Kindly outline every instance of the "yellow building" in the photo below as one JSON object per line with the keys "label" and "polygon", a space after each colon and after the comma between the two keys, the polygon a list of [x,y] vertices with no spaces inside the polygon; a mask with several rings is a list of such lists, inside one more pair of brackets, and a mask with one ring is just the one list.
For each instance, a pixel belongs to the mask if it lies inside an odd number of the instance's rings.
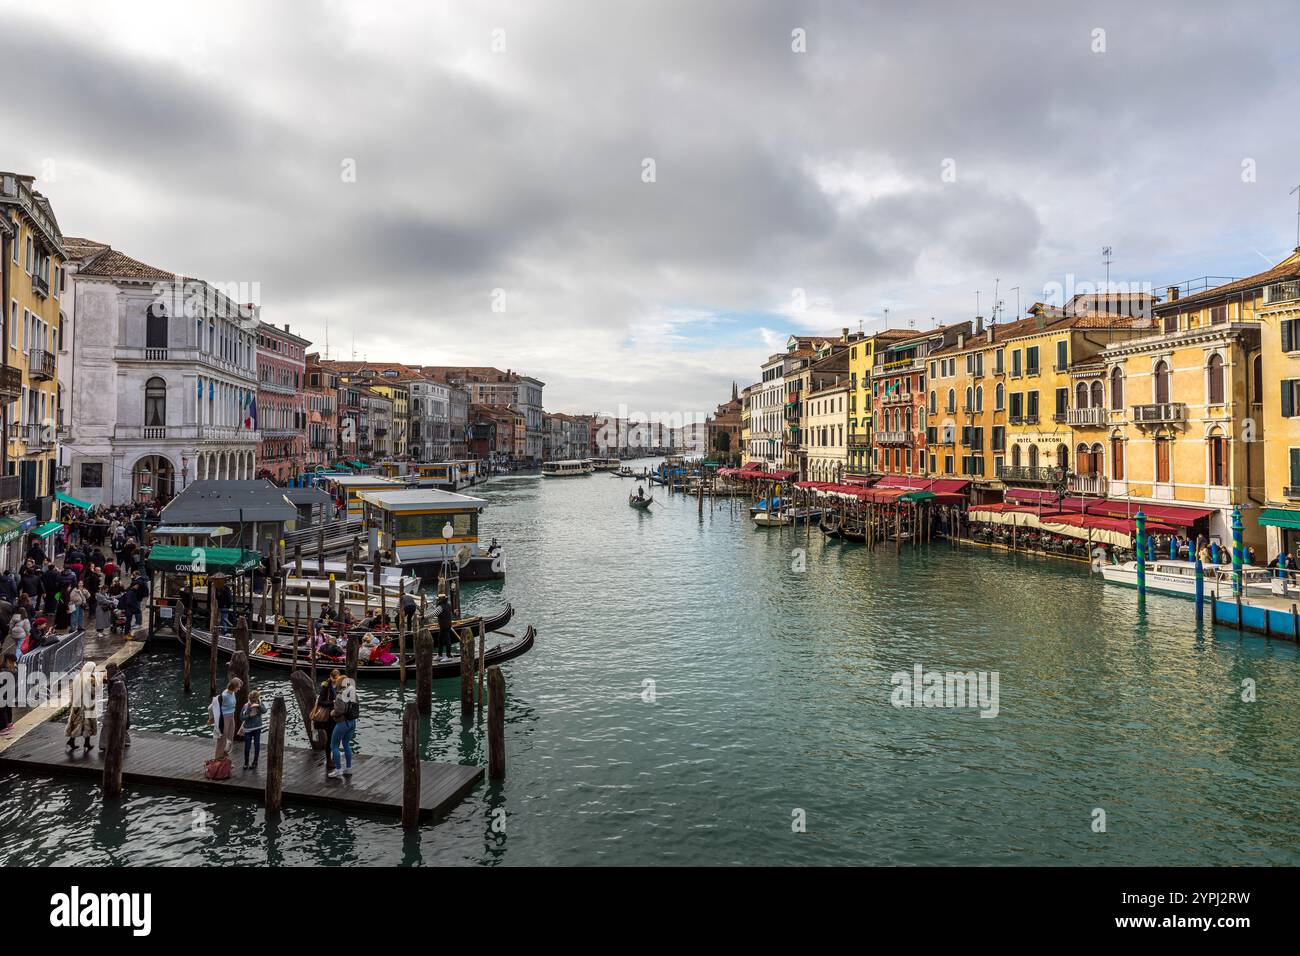
{"label": "yellow building", "polygon": [[846,440],[846,469],[849,474],[864,475],[871,474],[872,412],[872,373],[877,347],[915,335],[914,330],[892,329],[871,334],[849,345],[848,436]]}
{"label": "yellow building", "polygon": [[804,480],[833,482],[841,481],[846,473],[851,389],[848,352],[841,350],[815,363],[808,369],[805,389],[802,393],[802,430],[799,461],[801,476]]}
{"label": "yellow building", "polygon": [[751,417],[751,405],[754,393],[761,389],[761,383],[746,387],[741,393],[741,408],[740,461],[743,466],[751,461],[750,448],[752,434]]}
{"label": "yellow building", "polygon": [[1264,383],[1258,310],[1275,272],[1212,287],[1203,279],[1194,292],[1170,286],[1166,300],[1154,308],[1156,328],[1148,335],[1110,346],[1101,352],[1098,371],[1106,410],[1090,423],[1090,434],[1101,448],[1109,498],[1126,500],[1157,519],[1170,519],[1192,536],[1204,534],[1224,547],[1231,543],[1231,516],[1234,506],[1242,506],[1245,543],[1263,557],[1264,534],[1259,524],[1259,508],[1264,504]]}
{"label": "yellow building", "polygon": [[0,267],[6,272],[3,288],[5,314],[5,364],[16,372],[5,371],[4,401],[11,403],[6,417],[5,494],[17,493],[25,510],[36,511],[41,500],[53,496],[57,488],[57,444],[62,400],[57,357],[63,346],[63,316],[60,306],[65,255],[62,235],[49,201],[34,188],[34,177],[0,171],[0,217],[8,221],[7,255]]}
{"label": "yellow building", "polygon": [[1262,390],[1262,403],[1251,402],[1252,411],[1262,410],[1262,435],[1253,436],[1264,439],[1264,507],[1258,519],[1264,530],[1269,561],[1283,551],[1289,553],[1288,566],[1295,567],[1300,554],[1300,247],[1292,255],[1267,272],[1248,281],[1253,289],[1262,284],[1262,292],[1250,296],[1250,309],[1243,310],[1247,316],[1253,314],[1260,324],[1260,353],[1248,386]]}

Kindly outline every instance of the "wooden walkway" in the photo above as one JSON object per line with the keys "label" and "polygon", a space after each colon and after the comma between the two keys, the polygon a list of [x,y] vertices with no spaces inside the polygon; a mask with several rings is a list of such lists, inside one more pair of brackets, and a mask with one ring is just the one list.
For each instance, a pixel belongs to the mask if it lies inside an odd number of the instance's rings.
{"label": "wooden walkway", "polygon": [[[242,770],[242,743],[236,741],[232,754],[232,777],[222,782],[204,778],[204,761],[213,756],[215,744],[212,738],[132,731],[123,766],[123,780],[128,783],[251,797],[260,802],[264,796],[267,751],[265,732],[258,770]],[[283,786],[284,804],[307,803],[339,809],[401,815],[403,779],[401,757],[354,755],[352,777],[326,779],[323,753],[286,745]],[[102,777],[102,751],[68,753],[62,721],[39,724],[10,745],[0,756],[0,768],[52,774],[65,773]],[[485,773],[481,767],[421,761],[421,819],[436,818],[451,809],[481,781]]]}

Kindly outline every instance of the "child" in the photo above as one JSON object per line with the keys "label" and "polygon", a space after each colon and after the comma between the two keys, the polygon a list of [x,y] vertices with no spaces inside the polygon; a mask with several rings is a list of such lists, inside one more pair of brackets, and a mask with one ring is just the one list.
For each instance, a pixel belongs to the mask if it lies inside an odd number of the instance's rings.
{"label": "child", "polygon": [[263,716],[266,710],[260,702],[260,694],[256,691],[250,691],[248,700],[242,711],[242,730],[244,737],[244,770],[250,769],[249,758],[250,748],[253,752],[252,769],[257,769],[258,761],[260,754],[260,738],[263,727]]}

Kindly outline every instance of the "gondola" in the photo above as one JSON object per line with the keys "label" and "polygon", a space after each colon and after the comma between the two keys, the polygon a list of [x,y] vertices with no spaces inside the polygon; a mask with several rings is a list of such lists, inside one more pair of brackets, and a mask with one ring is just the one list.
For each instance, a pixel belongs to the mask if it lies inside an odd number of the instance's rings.
{"label": "gondola", "polygon": [[[253,638],[249,642],[249,665],[290,672],[294,667],[292,644],[271,645],[268,641]],[[535,642],[536,630],[530,624],[521,638],[502,631],[502,636],[513,638],[508,642],[487,647],[484,656],[484,666],[492,666],[522,655],[530,650]],[[400,663],[381,665],[358,663],[357,673],[359,677],[399,677],[401,669]],[[434,659],[432,673],[434,679],[460,676],[460,659],[457,654],[451,661],[441,662]],[[316,668],[325,670],[346,665],[346,658],[317,655]],[[207,648],[212,645],[209,631],[195,628],[193,632],[194,645]],[[217,648],[222,655],[228,656],[234,653],[233,639],[228,635],[222,635]],[[301,670],[310,670],[312,657],[300,647],[297,666]],[[415,671],[415,657],[413,651],[407,651],[407,673],[413,680]]]}
{"label": "gondola", "polygon": [[820,531],[828,538],[837,539],[841,537],[841,522],[836,519],[836,517],[824,514],[818,525]]}
{"label": "gondola", "polygon": [[628,499],[628,505],[634,509],[643,510],[648,510],[650,505],[654,501],[653,496],[639,498],[634,495],[630,495]]}
{"label": "gondola", "polygon": [[[280,631],[278,637],[268,624],[250,619],[249,647],[263,641],[274,644],[281,644],[287,649],[291,648],[289,641],[293,632],[293,622],[281,618]],[[507,603],[505,607],[493,614],[481,616],[484,630],[489,633],[501,630],[512,620],[514,613],[513,604]],[[478,619],[453,621],[453,628],[459,628],[473,626],[477,633]],[[348,630],[349,635],[356,634],[363,635],[373,631],[358,623]],[[384,637],[390,636],[395,640],[398,632],[394,625],[386,630],[374,631]],[[305,641],[310,633],[310,622],[305,622],[299,636],[300,643]],[[338,632],[337,624],[326,628],[327,632],[332,635]],[[431,618],[428,623],[434,622],[437,618]]]}

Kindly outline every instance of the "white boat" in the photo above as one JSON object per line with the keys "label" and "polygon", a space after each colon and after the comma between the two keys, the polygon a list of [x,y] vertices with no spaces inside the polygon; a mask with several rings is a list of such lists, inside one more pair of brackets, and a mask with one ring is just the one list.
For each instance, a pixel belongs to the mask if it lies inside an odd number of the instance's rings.
{"label": "white boat", "polygon": [[822,513],[821,509],[795,509],[790,507],[771,511],[755,511],[752,515],[753,520],[756,525],[762,527],[785,526],[802,524],[808,521],[819,521]]}
{"label": "white boat", "polygon": [[[1148,591],[1194,598],[1196,588],[1195,561],[1158,559],[1145,564],[1145,586]],[[1219,594],[1231,594],[1233,572],[1231,564],[1204,565],[1204,592],[1207,598],[1212,598],[1217,589]],[[1119,564],[1101,566],[1100,570],[1105,582],[1137,587],[1137,566],[1135,561],[1127,561]],[[1273,572],[1257,566],[1247,565],[1243,567],[1243,581],[1246,588],[1268,588]]]}
{"label": "white boat", "polygon": [[592,460],[593,469],[597,471],[617,471],[621,466],[621,460],[617,458],[597,458]]}
{"label": "white boat", "polygon": [[589,475],[594,473],[593,463],[587,459],[576,459],[574,460],[567,460],[544,462],[541,467],[541,474],[545,477],[564,477]]}

